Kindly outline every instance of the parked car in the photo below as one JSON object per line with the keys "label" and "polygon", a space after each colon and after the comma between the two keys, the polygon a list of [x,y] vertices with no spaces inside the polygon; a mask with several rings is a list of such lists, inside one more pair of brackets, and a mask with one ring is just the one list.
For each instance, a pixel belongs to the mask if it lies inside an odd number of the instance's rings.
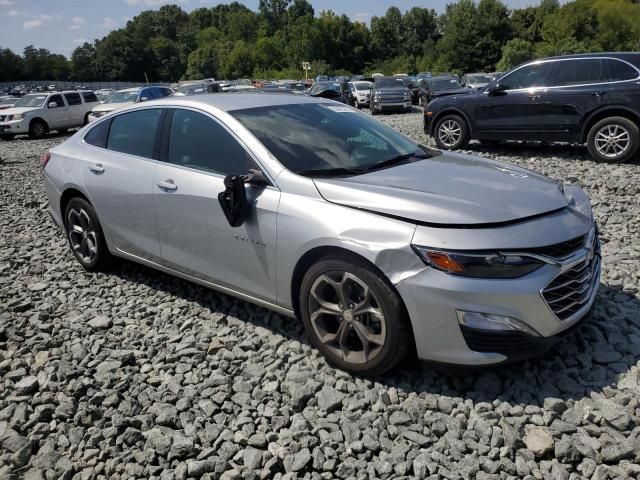
{"label": "parked car", "polygon": [[481,73],[469,73],[462,76],[461,82],[460,82],[462,86],[475,89],[482,88],[486,87],[490,82],[494,80],[494,77],[489,74]]}
{"label": "parked car", "polygon": [[598,293],[600,265],[597,231],[587,196],[577,185],[564,185],[516,165],[423,147],[368,115],[321,98],[247,93],[243,95],[212,95],[136,104],[93,123],[43,156],[44,183],[51,215],[67,237],[73,255],[86,270],[106,269],[112,256],[125,258],[301,319],[312,342],[334,366],[359,374],[379,374],[395,366],[412,350],[420,359],[455,364],[490,365],[539,355],[588,314]]}
{"label": "parked car", "polygon": [[18,99],[18,98],[11,96],[4,96],[0,97],[0,110],[4,110],[13,107]]}
{"label": "parked car", "polygon": [[640,53],[601,53],[553,57],[523,64],[509,72],[480,92],[434,100],[424,111],[424,131],[433,136],[440,148],[455,149],[464,147],[471,138],[490,141],[507,140],[526,140],[558,142],[585,143],[592,157],[597,161],[610,162],[624,162],[634,158],[640,147]]}
{"label": "parked car", "polygon": [[143,102],[154,99],[166,97],[173,94],[173,90],[168,87],[158,86],[151,86],[147,87],[137,87],[120,90],[114,93],[102,104],[96,106],[89,114],[88,121],[92,122],[105,115],[133,103]]}
{"label": "parked car", "polygon": [[426,72],[419,72],[416,76],[419,78],[428,78],[432,77],[432,72],[428,71],[424,71]]}
{"label": "parked car", "polygon": [[220,86],[214,83],[196,83],[192,84],[184,84],[179,86],[173,95],[182,96],[197,95],[211,93],[216,93],[220,92]]}
{"label": "parked car", "polygon": [[370,109],[372,114],[374,115],[382,111],[411,111],[412,105],[412,94],[405,84],[404,77],[375,77],[371,94]]}
{"label": "parked car", "polygon": [[238,80],[230,81],[230,85],[227,91],[240,91],[253,90],[256,88],[249,79],[242,79]]}
{"label": "parked car", "polygon": [[329,99],[344,103],[349,103],[349,89],[347,84],[334,81],[316,81],[309,92],[309,96],[314,97],[326,98]]}
{"label": "parked car", "polygon": [[359,109],[366,106],[368,107],[370,103],[371,91],[373,87],[373,82],[365,81],[353,81],[348,83],[350,91],[350,96],[352,105]]}
{"label": "parked car", "polygon": [[94,92],[63,91],[59,93],[53,93],[45,92],[37,94],[29,94],[18,99],[13,107],[0,112],[0,137],[4,140],[13,139],[16,134],[27,134],[32,138],[43,138],[51,129],[60,132],[64,132],[71,128],[79,127],[87,123],[89,113],[94,106],[100,104]]}
{"label": "parked car", "polygon": [[424,78],[420,80],[419,87],[419,105],[426,105],[434,99],[443,96],[466,94],[470,92],[470,90],[462,86],[456,78],[449,76],[436,76],[438,77]]}
{"label": "parked car", "polygon": [[420,78],[408,76],[404,78],[406,87],[410,90],[412,99],[412,104],[417,105],[419,104],[420,92]]}

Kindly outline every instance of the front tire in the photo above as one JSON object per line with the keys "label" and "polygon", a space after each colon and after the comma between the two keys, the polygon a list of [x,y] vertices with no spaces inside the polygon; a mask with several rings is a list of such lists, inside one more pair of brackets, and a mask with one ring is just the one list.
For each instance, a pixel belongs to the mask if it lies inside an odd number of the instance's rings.
{"label": "front tire", "polygon": [[589,131],[587,138],[587,147],[590,154],[596,161],[610,163],[621,163],[626,162],[633,158],[638,151],[640,146],[640,129],[634,122],[624,117],[610,117],[601,120],[594,124]]}
{"label": "front tire", "polygon": [[48,127],[46,123],[41,120],[37,119],[32,121],[29,128],[29,137],[35,139],[41,139],[46,135],[48,131]]}
{"label": "front tire", "polygon": [[467,145],[470,139],[469,136],[469,130],[466,121],[458,115],[447,115],[437,121],[434,131],[435,143],[441,148],[447,150],[454,150],[462,148]]}
{"label": "front tire", "polygon": [[397,365],[405,356],[412,341],[409,324],[401,298],[388,282],[382,276],[363,261],[346,256],[324,258],[312,266],[303,277],[300,292],[300,311],[307,333],[313,344],[325,357],[332,366],[360,375],[379,375]]}
{"label": "front tire", "polygon": [[91,204],[83,198],[75,197],[70,200],[65,210],[64,223],[68,241],[73,254],[80,264],[88,271],[98,271],[107,269],[112,261],[112,257],[108,249],[101,226],[95,211]]}

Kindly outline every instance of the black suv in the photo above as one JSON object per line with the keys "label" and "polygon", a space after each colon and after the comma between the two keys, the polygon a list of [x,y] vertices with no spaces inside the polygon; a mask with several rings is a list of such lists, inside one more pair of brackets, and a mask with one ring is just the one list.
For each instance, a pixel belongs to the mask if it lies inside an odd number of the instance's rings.
{"label": "black suv", "polygon": [[444,149],[456,149],[464,147],[470,139],[489,141],[511,140],[552,141],[576,143],[586,143],[591,156],[598,161],[623,162],[633,158],[640,146],[640,53],[599,53],[554,57],[527,63],[515,68],[491,83],[484,89],[435,99],[424,108],[424,132],[434,137],[438,146]]}

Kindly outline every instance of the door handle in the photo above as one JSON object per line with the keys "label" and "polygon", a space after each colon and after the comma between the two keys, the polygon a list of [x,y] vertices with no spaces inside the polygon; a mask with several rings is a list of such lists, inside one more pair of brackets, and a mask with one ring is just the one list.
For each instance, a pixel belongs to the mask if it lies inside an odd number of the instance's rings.
{"label": "door handle", "polygon": [[170,179],[166,179],[168,180],[158,182],[158,187],[165,190],[174,191],[178,188],[174,181]]}
{"label": "door handle", "polygon": [[103,173],[105,170],[100,163],[97,163],[97,164],[89,166],[90,171],[91,171],[96,174]]}

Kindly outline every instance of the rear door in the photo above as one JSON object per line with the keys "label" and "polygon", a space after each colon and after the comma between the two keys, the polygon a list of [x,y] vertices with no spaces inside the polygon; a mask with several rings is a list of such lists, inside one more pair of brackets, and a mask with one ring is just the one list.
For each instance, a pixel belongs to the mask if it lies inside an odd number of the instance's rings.
{"label": "rear door", "polygon": [[67,92],[62,94],[65,98],[69,108],[68,113],[68,126],[81,126],[83,123],[84,116],[82,100],[80,94],[77,92]]}
{"label": "rear door", "polygon": [[252,157],[234,134],[209,114],[196,110],[175,108],[165,122],[161,161],[158,166],[153,187],[158,227],[164,264],[170,268],[267,301],[276,299],[276,216],[281,192],[274,186],[246,186],[251,213],[245,224],[235,228],[230,226],[220,206],[218,195],[225,190],[224,179],[226,175],[246,174],[250,168],[259,168]]}
{"label": "rear door", "polygon": [[604,60],[599,58],[574,58],[564,60],[550,61],[551,70],[546,83],[546,88],[538,92],[539,114],[546,130],[548,139],[560,141],[580,141],[583,120],[607,101],[609,90]]}
{"label": "rear door", "polygon": [[540,93],[544,88],[550,71],[550,66],[548,62],[536,62],[517,69],[503,77],[500,81],[505,90],[491,94],[485,91],[471,102],[471,118],[475,119],[474,135],[483,138],[516,139],[526,139],[539,137],[540,133],[546,130],[539,103]]}
{"label": "rear door", "polygon": [[121,114],[110,119],[97,122],[95,126],[90,128],[83,141],[90,146],[83,167],[83,180],[111,246],[122,252],[159,263],[160,259],[160,246],[158,238],[153,199],[153,184],[156,167],[157,149],[157,137],[161,120],[165,110],[158,108],[147,108]]}

